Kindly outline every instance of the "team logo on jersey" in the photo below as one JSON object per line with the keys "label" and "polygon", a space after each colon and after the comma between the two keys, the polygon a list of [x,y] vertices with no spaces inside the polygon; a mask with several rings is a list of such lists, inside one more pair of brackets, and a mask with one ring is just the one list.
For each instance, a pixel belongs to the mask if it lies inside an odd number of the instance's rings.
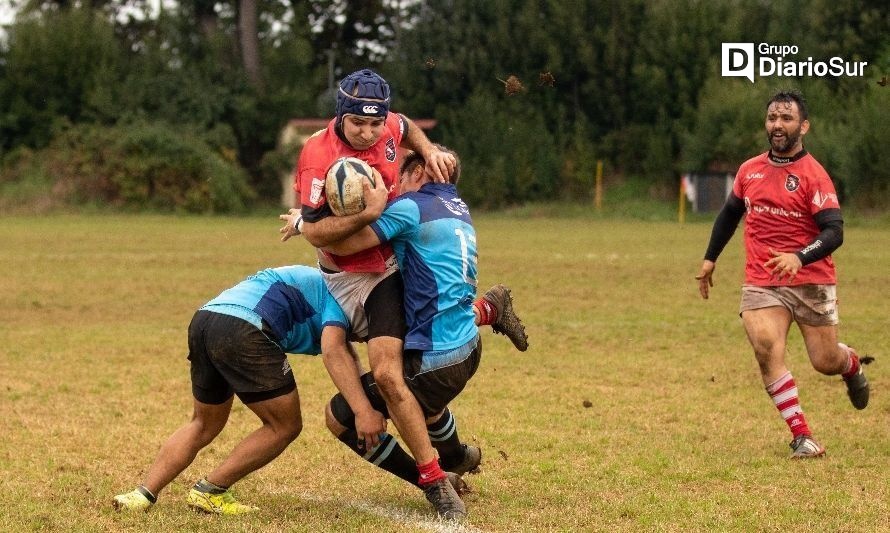
{"label": "team logo on jersey", "polygon": [[440,199],[446,208],[454,214],[459,216],[467,214],[468,216],[469,212],[467,205],[459,197],[455,197],[448,200]]}
{"label": "team logo on jersey", "polygon": [[395,143],[393,138],[389,138],[386,143],[385,148],[385,156],[388,162],[393,162],[396,160],[396,148]]}
{"label": "team logo on jersey", "polygon": [[785,187],[787,191],[792,192],[796,191],[799,187],[800,179],[796,175],[790,174],[786,177]]}
{"label": "team logo on jersey", "polygon": [[817,191],[813,197],[813,204],[820,208],[824,208],[826,203],[838,205],[839,203],[836,194],[832,193],[822,193],[821,191]]}
{"label": "team logo on jersey", "polygon": [[325,183],[324,179],[318,178],[313,178],[311,186],[310,201],[311,204],[316,205],[318,204],[322,196],[324,189]]}

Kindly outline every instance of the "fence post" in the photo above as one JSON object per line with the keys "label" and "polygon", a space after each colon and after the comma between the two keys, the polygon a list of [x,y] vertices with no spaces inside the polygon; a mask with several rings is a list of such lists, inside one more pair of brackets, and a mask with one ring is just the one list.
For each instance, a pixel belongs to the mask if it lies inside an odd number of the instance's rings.
{"label": "fence post", "polygon": [[595,179],[595,185],[594,198],[595,208],[598,212],[602,207],[602,195],[603,193],[602,188],[603,160],[597,160]]}
{"label": "fence post", "polygon": [[678,214],[679,224],[685,224],[686,199],[684,181],[683,177],[681,176],[679,184],[679,197]]}

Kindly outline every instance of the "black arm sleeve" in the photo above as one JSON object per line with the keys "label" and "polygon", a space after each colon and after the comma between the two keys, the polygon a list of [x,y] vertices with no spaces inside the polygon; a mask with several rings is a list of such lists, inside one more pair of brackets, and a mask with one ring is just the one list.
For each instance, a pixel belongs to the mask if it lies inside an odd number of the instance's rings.
{"label": "black arm sleeve", "polygon": [[820,232],[811,243],[796,253],[804,266],[824,258],[828,256],[843,244],[843,221],[840,209],[835,208],[823,210],[813,215]]}
{"label": "black arm sleeve", "polygon": [[326,203],[316,209],[306,205],[301,205],[301,214],[305,222],[315,223],[328,216],[332,216],[333,214],[329,204]]}
{"label": "black arm sleeve", "polygon": [[732,193],[730,194],[722,209],[715,220],[710,239],[705,255],[704,259],[715,262],[735,232],[745,212],[745,205],[743,200]]}

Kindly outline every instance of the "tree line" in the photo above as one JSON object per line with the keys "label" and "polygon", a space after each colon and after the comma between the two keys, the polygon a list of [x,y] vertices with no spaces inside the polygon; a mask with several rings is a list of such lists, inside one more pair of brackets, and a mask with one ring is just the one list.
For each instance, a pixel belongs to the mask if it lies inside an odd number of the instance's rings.
{"label": "tree line", "polygon": [[[583,199],[591,193],[595,162],[604,160],[609,177],[645,180],[655,195],[673,195],[679,175],[692,170],[730,171],[766,147],[763,121],[766,98],[778,88],[799,88],[810,102],[812,128],[805,145],[829,171],[846,201],[876,209],[890,202],[890,127],[885,119],[890,109],[890,12],[881,0],[825,0],[764,2],[760,0],[562,0],[368,0],[185,0],[153,12],[149,0],[23,0],[0,48],[0,196],[5,205],[28,204],[95,203],[193,211],[235,212],[278,201],[282,175],[293,165],[299,146],[280,145],[279,133],[291,118],[330,117],[333,112],[332,82],[360,67],[374,67],[390,81],[394,96],[393,108],[414,118],[436,118],[431,137],[458,150],[467,170],[461,192],[474,205],[493,208],[534,201]],[[864,76],[771,76],[751,80],[721,76],[721,42],[796,45],[800,59],[868,61]]]}

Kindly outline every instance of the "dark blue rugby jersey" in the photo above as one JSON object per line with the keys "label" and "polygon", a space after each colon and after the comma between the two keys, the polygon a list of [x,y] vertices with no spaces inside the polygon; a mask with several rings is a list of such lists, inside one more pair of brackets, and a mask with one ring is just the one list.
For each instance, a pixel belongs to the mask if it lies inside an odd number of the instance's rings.
{"label": "dark blue rugby jersey", "polygon": [[473,303],[476,296],[477,274],[477,254],[476,235],[467,205],[462,201],[453,185],[427,183],[419,191],[403,194],[388,206],[379,220],[370,226],[382,241],[392,243],[404,279],[406,316],[408,325],[404,348],[427,351],[447,350],[461,346],[472,340],[479,332],[474,322]]}

